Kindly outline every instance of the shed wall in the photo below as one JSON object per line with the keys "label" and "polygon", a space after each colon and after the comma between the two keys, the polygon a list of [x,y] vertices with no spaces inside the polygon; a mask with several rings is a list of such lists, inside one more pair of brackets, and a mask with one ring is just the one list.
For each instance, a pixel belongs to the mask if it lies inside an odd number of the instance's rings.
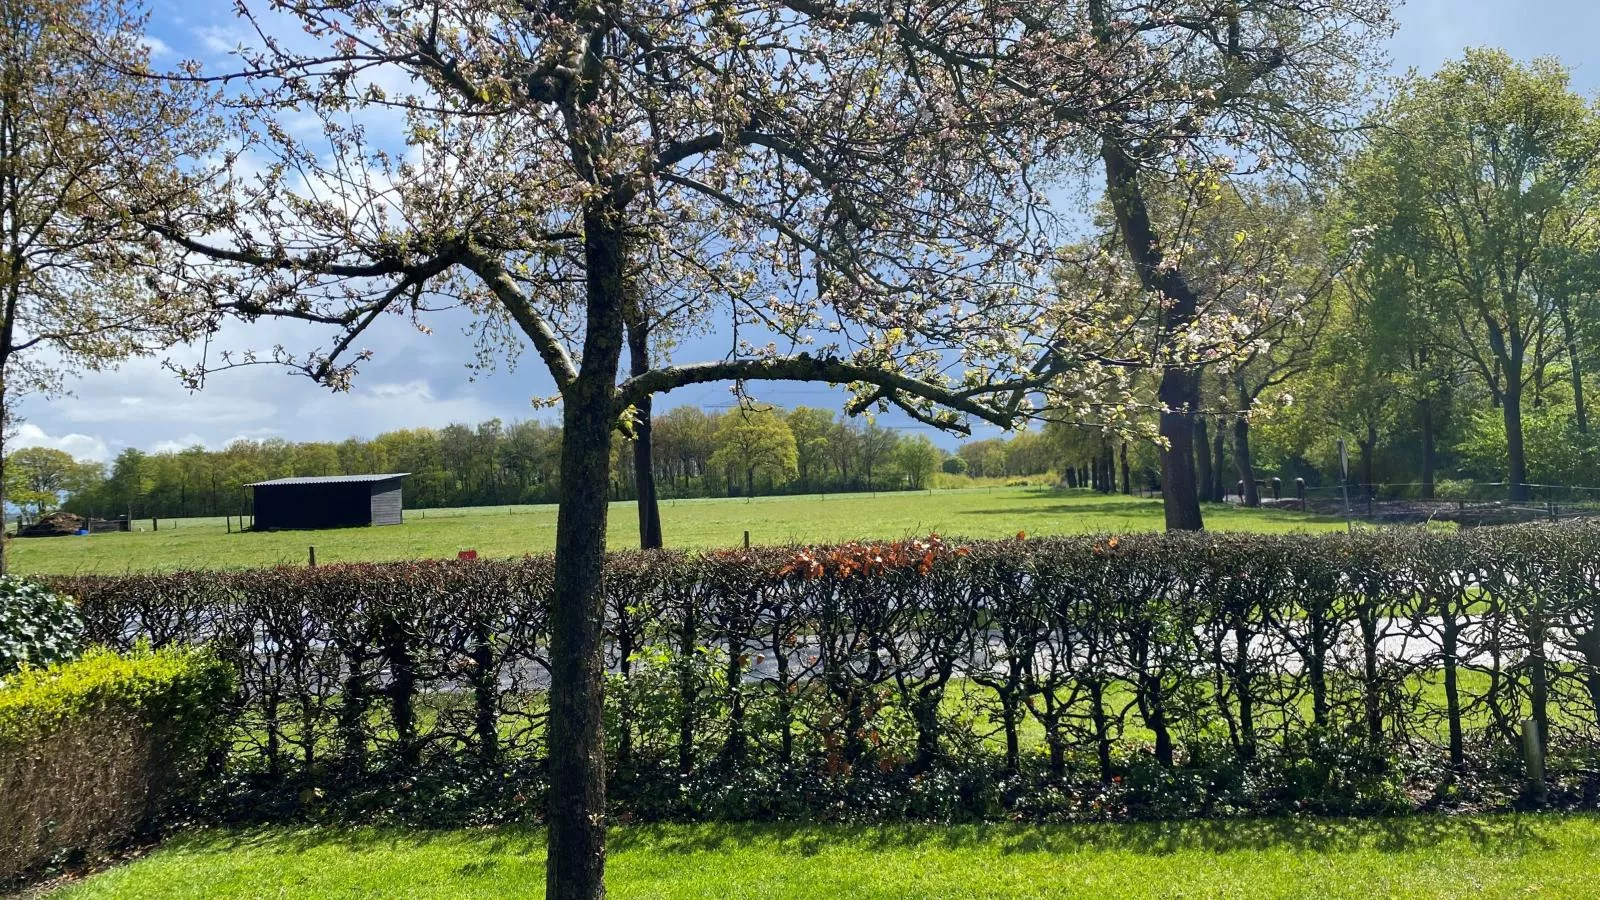
{"label": "shed wall", "polygon": [[403,520],[402,485],[399,478],[391,481],[371,483],[370,506],[370,524],[375,525],[401,524]]}
{"label": "shed wall", "polygon": [[366,483],[341,484],[275,485],[257,486],[254,490],[254,526],[256,530],[278,529],[308,529],[368,525],[372,520],[371,486]]}

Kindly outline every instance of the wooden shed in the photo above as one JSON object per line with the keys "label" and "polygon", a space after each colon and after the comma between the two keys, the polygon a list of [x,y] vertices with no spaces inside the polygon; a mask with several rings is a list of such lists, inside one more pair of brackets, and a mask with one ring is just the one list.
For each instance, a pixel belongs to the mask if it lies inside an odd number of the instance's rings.
{"label": "wooden shed", "polygon": [[254,529],[259,530],[282,529],[312,529],[355,526],[400,524],[403,520],[402,491],[401,479],[409,472],[366,475],[282,478],[252,484],[254,500]]}

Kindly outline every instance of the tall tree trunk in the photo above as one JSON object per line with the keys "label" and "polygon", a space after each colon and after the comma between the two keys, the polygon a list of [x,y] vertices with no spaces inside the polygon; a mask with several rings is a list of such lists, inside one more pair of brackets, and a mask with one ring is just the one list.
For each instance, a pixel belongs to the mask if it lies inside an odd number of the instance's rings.
{"label": "tall tree trunk", "polygon": [[1203,501],[1214,501],[1218,499],[1212,494],[1214,480],[1207,422],[1203,415],[1197,415],[1195,419],[1194,434],[1195,454],[1197,466],[1197,498]]}
{"label": "tall tree trunk", "polygon": [[1421,466],[1421,498],[1430,501],[1435,495],[1436,462],[1434,417],[1432,399],[1427,396],[1418,401],[1418,415],[1421,434],[1422,455]]}
{"label": "tall tree trunk", "polygon": [[606,547],[607,496],[616,381],[623,340],[623,244],[618,213],[597,203],[586,208],[584,215],[587,307],[586,330],[578,378],[563,391],[563,432],[553,595],[550,610],[551,641],[548,734],[550,784],[547,841],[547,897],[565,900],[603,898],[605,853],[605,756],[603,726],[603,598],[600,591]]}
{"label": "tall tree trunk", "polygon": [[1504,394],[1502,408],[1506,435],[1508,470],[1508,498],[1514,502],[1527,501],[1530,496],[1528,485],[1522,418],[1522,390],[1518,379],[1507,378],[1508,386]]}
{"label": "tall tree trunk", "polygon": [[[1177,267],[1168,265],[1143,196],[1136,165],[1114,135],[1102,140],[1101,151],[1109,194],[1126,250],[1138,271],[1143,288],[1164,298],[1166,320],[1163,327],[1170,334],[1179,333],[1191,323],[1198,310],[1198,298]],[[1160,451],[1165,522],[1168,530],[1201,530],[1204,526],[1198,499],[1193,443],[1194,417],[1200,402],[1200,373],[1183,365],[1164,366],[1157,394],[1162,407],[1159,430],[1165,444]],[[1108,22],[1096,21],[1096,33],[1106,40]],[[1104,9],[1096,6],[1096,19],[1104,19]]]}
{"label": "tall tree trunk", "polygon": [[[664,545],[653,459],[653,441],[652,402],[648,395],[637,404],[633,450],[641,549],[659,549]],[[642,321],[642,313],[637,312],[626,328],[630,359],[630,373],[635,377],[649,370],[648,327]]]}
{"label": "tall tree trunk", "polygon": [[1364,437],[1357,441],[1358,446],[1361,487],[1361,496],[1370,497],[1375,496],[1375,450],[1377,438],[1376,424],[1369,419],[1367,423]]}
{"label": "tall tree trunk", "polygon": [[1130,470],[1128,458],[1128,447],[1126,441],[1121,441],[1120,447],[1121,492],[1125,495],[1131,495],[1132,491],[1130,475]]}
{"label": "tall tree trunk", "polygon": [[1579,433],[1587,433],[1589,429],[1584,391],[1580,348],[1570,309],[1566,301],[1558,304],[1569,361],[1575,411],[1575,427]]}
{"label": "tall tree trunk", "polygon": [[1213,444],[1212,476],[1211,493],[1212,499],[1216,502],[1222,502],[1226,499],[1225,478],[1226,467],[1225,434],[1226,430],[1219,421],[1216,431],[1212,438]]}
{"label": "tall tree trunk", "polygon": [[1254,508],[1260,506],[1260,497],[1254,474],[1249,439],[1249,420],[1247,416],[1241,415],[1235,419],[1234,428],[1236,465],[1240,481],[1243,485],[1243,506]]}

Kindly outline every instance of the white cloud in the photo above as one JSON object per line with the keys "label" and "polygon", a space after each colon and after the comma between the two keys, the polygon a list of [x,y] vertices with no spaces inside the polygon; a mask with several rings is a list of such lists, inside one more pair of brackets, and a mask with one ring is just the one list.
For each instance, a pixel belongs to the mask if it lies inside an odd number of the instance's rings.
{"label": "white cloud", "polygon": [[45,447],[64,451],[76,459],[100,462],[108,462],[111,458],[109,447],[104,440],[90,435],[75,433],[52,436],[33,423],[23,423],[15,434],[8,442],[8,449],[31,447]]}
{"label": "white cloud", "polygon": [[139,41],[144,45],[152,59],[158,59],[170,55],[172,51],[169,45],[159,38],[148,34],[140,35]]}

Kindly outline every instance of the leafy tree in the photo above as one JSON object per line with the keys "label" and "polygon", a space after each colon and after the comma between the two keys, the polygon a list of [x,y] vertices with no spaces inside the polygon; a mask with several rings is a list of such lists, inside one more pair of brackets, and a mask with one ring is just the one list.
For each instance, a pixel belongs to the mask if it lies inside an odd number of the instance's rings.
{"label": "leafy tree", "polygon": [[869,421],[858,431],[858,441],[856,446],[858,467],[865,479],[868,490],[875,490],[874,474],[891,460],[901,441],[900,435],[893,430]]}
{"label": "leafy tree", "polygon": [[12,502],[25,509],[31,507],[31,515],[36,518],[60,505],[64,495],[70,495],[91,486],[102,477],[103,467],[97,463],[80,463],[64,452],[53,448],[29,447],[13,451],[5,461],[6,492]]}
{"label": "leafy tree", "polygon": [[801,406],[791,411],[786,418],[796,443],[798,476],[802,484],[811,487],[814,479],[820,474],[826,463],[829,447],[829,436],[835,425],[833,411]]}
{"label": "leafy tree", "polygon": [[914,490],[920,490],[926,487],[929,478],[939,466],[943,453],[926,435],[915,435],[901,440],[894,452],[894,461],[896,466],[906,477],[909,487]]}
{"label": "leafy tree", "polygon": [[950,455],[945,458],[941,464],[941,470],[947,474],[959,476],[967,474],[968,466],[966,460],[962,457],[958,455]]}
{"label": "leafy tree", "polygon": [[711,461],[713,465],[743,476],[746,497],[755,496],[757,475],[764,476],[773,487],[778,486],[797,471],[797,454],[795,438],[787,422],[771,408],[747,404],[723,417],[716,435],[718,447]]}
{"label": "leafy tree", "polygon": [[0,0],[0,432],[14,424],[17,402],[28,394],[59,394],[70,375],[164,347],[190,334],[197,318],[184,295],[157,291],[153,283],[163,249],[122,212],[130,207],[155,211],[185,206],[192,199],[177,172],[186,157],[208,154],[215,142],[208,118],[194,112],[201,95],[192,88],[151,79],[138,15],[118,0]]}
{"label": "leafy tree", "polygon": [[[551,604],[550,775],[547,886],[551,898],[603,894],[604,799],[600,585],[614,429],[647,398],[688,384],[804,380],[849,385],[851,414],[895,406],[925,424],[960,429],[972,417],[1010,428],[1036,390],[1071,393],[1081,374],[1094,389],[1094,329],[1042,314],[1035,283],[1054,261],[1059,232],[1044,188],[1067,168],[1055,160],[1097,145],[1119,204],[1130,209],[1140,168],[1175,164],[1174,147],[1276,148],[1278,140],[1345,96],[1353,19],[1388,9],[1381,0],[1231,4],[1193,24],[1159,2],[911,6],[805,0],[574,3],[508,12],[489,2],[275,6],[302,24],[307,39],[246,49],[241,123],[266,163],[251,180],[216,176],[210,207],[185,216],[139,216],[154,231],[201,259],[174,272],[186,294],[209,298],[219,315],[302,318],[334,329],[326,347],[220,360],[222,365],[278,362],[342,389],[366,355],[358,339],[388,312],[418,318],[451,299],[476,315],[486,361],[527,341],[550,373],[561,399],[562,444],[554,594]],[[652,366],[621,378],[633,247],[653,247],[666,272],[744,327],[740,342],[715,362]],[[1128,215],[1128,250],[1183,315],[1155,241]],[[407,116],[407,153],[368,146],[366,120],[397,107]],[[269,119],[285,108],[320,116],[326,129],[285,129]],[[1193,396],[1163,396],[1184,424]],[[1279,91],[1315,75],[1319,89]],[[251,19],[264,4],[245,0],[240,11]]]}
{"label": "leafy tree", "polygon": [[1111,83],[1110,100],[1090,126],[1105,178],[1106,194],[1125,255],[1150,303],[1158,366],[1163,499],[1168,529],[1201,529],[1194,450],[1194,417],[1201,405],[1200,380],[1192,333],[1203,307],[1191,269],[1196,257],[1160,218],[1158,197],[1208,191],[1219,178],[1299,167],[1319,168],[1331,161],[1361,74],[1377,64],[1378,45],[1390,26],[1389,0],[1291,0],[1269,3],[1174,4],[1168,0],[1088,0],[1057,6],[1062,28],[1083,39],[1088,59],[1117,62],[1104,73]]}
{"label": "leafy tree", "polygon": [[1405,214],[1373,222],[1416,260],[1423,288],[1435,292],[1452,327],[1450,346],[1466,362],[1503,413],[1507,483],[1512,500],[1528,498],[1528,473],[1523,424],[1525,393],[1542,372],[1539,354],[1562,343],[1558,304],[1547,293],[1555,284],[1539,275],[1549,260],[1573,247],[1581,219],[1568,214],[1600,163],[1600,122],[1591,106],[1570,90],[1568,70],[1548,58],[1521,66],[1500,50],[1470,50],[1461,61],[1448,63],[1434,77],[1408,79],[1392,102],[1374,117],[1382,126],[1361,163],[1360,173],[1393,187],[1394,207]]}
{"label": "leafy tree", "polygon": [[1004,476],[1007,472],[1008,443],[1004,440],[997,438],[963,442],[958,451],[958,455],[966,461],[968,472],[975,477],[989,477]]}

